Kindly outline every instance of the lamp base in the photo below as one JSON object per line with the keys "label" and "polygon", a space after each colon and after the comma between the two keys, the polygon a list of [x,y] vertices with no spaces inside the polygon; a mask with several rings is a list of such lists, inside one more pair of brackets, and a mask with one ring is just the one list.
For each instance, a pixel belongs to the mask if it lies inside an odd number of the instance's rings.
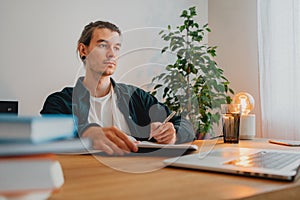
{"label": "lamp base", "polygon": [[255,137],[256,130],[255,129],[255,115],[253,114],[250,114],[246,115],[242,115],[240,119],[240,131],[239,138],[243,140],[243,139],[247,140],[252,139]]}

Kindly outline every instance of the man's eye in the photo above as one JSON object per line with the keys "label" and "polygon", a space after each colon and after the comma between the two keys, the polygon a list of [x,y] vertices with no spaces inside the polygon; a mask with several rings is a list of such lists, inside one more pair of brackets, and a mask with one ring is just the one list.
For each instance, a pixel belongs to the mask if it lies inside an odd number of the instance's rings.
{"label": "man's eye", "polygon": [[98,46],[101,48],[106,48],[107,46],[107,44],[99,44]]}
{"label": "man's eye", "polygon": [[114,47],[115,52],[116,51],[120,51],[120,47]]}

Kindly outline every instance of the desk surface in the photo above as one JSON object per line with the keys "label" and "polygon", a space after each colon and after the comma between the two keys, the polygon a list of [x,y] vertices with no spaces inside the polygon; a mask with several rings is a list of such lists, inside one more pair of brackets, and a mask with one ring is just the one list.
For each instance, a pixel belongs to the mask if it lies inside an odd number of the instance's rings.
{"label": "desk surface", "polygon": [[[300,195],[300,179],[294,182],[290,183],[257,178],[246,177],[231,175],[199,171],[174,168],[163,167],[162,161],[166,157],[109,157],[86,155],[59,155],[58,159],[61,163],[64,171],[65,179],[65,183],[60,190],[51,196],[49,200],[70,199],[74,200],[82,199],[152,199],[219,199],[299,199]],[[274,144],[269,144],[265,139],[256,139],[254,140],[243,140],[238,144],[224,144],[220,140],[213,148],[219,148],[225,145],[258,148],[300,150],[300,147],[287,147]],[[207,147],[207,144],[203,144],[203,141],[194,141],[200,148]],[[115,169],[107,166],[112,164]],[[132,173],[135,170],[140,173]]]}

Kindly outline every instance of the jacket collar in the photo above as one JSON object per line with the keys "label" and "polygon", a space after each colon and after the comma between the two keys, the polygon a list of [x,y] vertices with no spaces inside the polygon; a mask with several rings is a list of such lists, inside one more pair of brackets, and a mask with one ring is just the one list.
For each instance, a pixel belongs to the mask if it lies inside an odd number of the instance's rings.
{"label": "jacket collar", "polygon": [[73,97],[74,100],[74,96],[77,98],[81,99],[87,96],[88,95],[89,97],[89,92],[84,85],[83,82],[84,77],[80,77],[77,81],[75,87],[74,86]]}

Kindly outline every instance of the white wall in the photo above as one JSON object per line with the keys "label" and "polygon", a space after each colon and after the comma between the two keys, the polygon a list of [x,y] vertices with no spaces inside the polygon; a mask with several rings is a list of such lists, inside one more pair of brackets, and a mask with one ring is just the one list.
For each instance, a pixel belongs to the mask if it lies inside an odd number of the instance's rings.
{"label": "white wall", "polygon": [[81,0],[0,0],[0,22],[1,32],[0,42],[1,46],[0,53],[0,100],[16,100],[20,101],[19,114],[24,115],[38,115],[45,99],[50,93],[60,90],[67,85],[72,86],[82,71],[82,66],[76,54],[76,44],[84,25],[94,20],[106,20],[115,23],[123,30],[124,36],[123,53],[115,78],[118,80],[140,85],[148,84],[153,74],[158,72],[169,59],[160,56],[160,48],[164,46],[157,33],[169,24],[174,26],[181,22],[179,18],[181,11],[195,4],[200,15],[199,19],[200,23],[207,22],[207,0],[186,0],[182,1],[166,0]]}
{"label": "white wall", "polygon": [[218,63],[224,70],[225,75],[231,83],[231,86],[236,93],[244,91],[250,93],[254,97],[256,104],[253,113],[256,113],[256,123],[257,135],[261,137],[261,116],[260,107],[259,84],[258,54],[257,39],[257,21],[256,0],[208,0],[208,12],[209,24],[213,32],[209,36],[209,44],[218,46],[217,53],[217,59]]}
{"label": "white wall", "polygon": [[197,10],[200,15],[198,19],[201,24],[208,22],[213,32],[209,35],[209,44],[218,46],[217,57],[218,64],[224,68],[226,77],[231,81],[231,85],[236,92],[246,91],[252,94],[257,102],[254,111],[256,115],[258,134],[260,130],[259,84],[258,73],[257,42],[256,13],[256,0],[250,0],[158,0],[76,0],[0,0],[0,21],[1,33],[0,42],[1,46],[0,53],[0,100],[20,100],[20,114],[26,114],[34,115],[38,114],[47,95],[54,91],[60,90],[67,85],[72,86],[82,71],[82,66],[76,54],[76,44],[84,25],[94,20],[107,20],[119,25],[123,32],[123,51],[117,71],[114,77],[119,81],[126,82],[142,86],[150,82],[152,76],[161,71],[170,58],[161,56],[160,49],[163,44],[157,33],[169,24],[174,27],[181,22],[179,16],[182,10],[193,5],[197,5]]}

